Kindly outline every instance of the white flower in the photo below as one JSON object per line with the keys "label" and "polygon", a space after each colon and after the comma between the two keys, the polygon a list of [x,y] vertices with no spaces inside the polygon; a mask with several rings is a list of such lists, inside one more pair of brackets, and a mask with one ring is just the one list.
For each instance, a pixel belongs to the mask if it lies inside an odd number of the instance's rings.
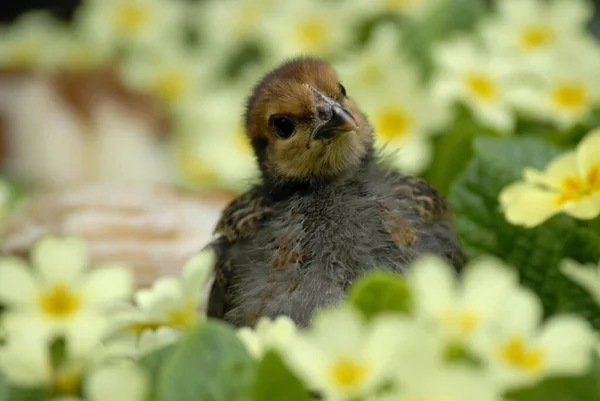
{"label": "white flower", "polygon": [[56,66],[57,52],[57,43],[64,34],[63,29],[49,14],[41,12],[29,12],[21,17],[8,28],[3,28],[0,32],[0,67],[7,69],[45,71],[50,71]]}
{"label": "white flower", "polygon": [[99,46],[112,48],[115,52],[119,45],[126,45],[133,44],[151,46],[157,43],[163,43],[164,39],[178,31],[183,9],[182,4],[176,1],[146,0],[90,0],[83,3],[78,11],[77,18],[78,23],[86,35],[97,42]]}
{"label": "white flower", "polygon": [[201,79],[213,72],[213,67],[207,62],[201,63],[195,58],[190,56],[190,52],[175,42],[171,43],[163,41],[161,46],[150,51],[140,51],[126,58],[120,65],[120,74],[125,84],[141,92],[152,95],[171,108],[177,108],[191,101],[200,88]]}
{"label": "white flower", "polygon": [[514,106],[527,115],[554,123],[562,129],[568,129],[590,116],[593,108],[600,104],[600,75],[597,67],[600,63],[600,47],[596,42],[582,40],[557,48],[554,52],[531,63],[529,68],[523,71],[531,76],[528,80],[523,79],[523,84],[519,86],[514,86],[508,95]]}
{"label": "white flower", "polygon": [[542,312],[539,300],[529,290],[522,289],[508,293],[496,315],[497,320],[486,335],[478,336],[474,342],[479,356],[483,358],[493,378],[501,385],[510,388],[530,384],[550,375],[575,375],[583,373],[589,368],[590,355],[595,339],[593,332],[587,323],[579,317],[565,315],[552,317],[541,326]]}
{"label": "white flower", "polygon": [[254,329],[248,328],[243,328],[238,331],[238,335],[248,350],[255,358],[259,358],[263,356],[265,352],[271,349],[277,350],[281,352],[285,349],[290,347],[296,335],[297,330],[294,322],[289,318],[285,316],[279,316],[273,320],[263,317],[259,319]]}
{"label": "white flower", "polygon": [[368,117],[374,129],[378,147],[394,154],[389,156],[389,161],[397,168],[409,173],[416,174],[421,172],[429,165],[432,155],[430,140],[432,134],[447,123],[449,115],[447,104],[438,102],[421,84],[416,69],[403,60],[399,47],[398,31],[396,27],[386,26],[376,32],[375,36],[365,48],[344,61],[339,67],[341,77],[350,97],[357,102]]}
{"label": "white flower", "polygon": [[516,275],[496,259],[484,258],[471,262],[466,268],[460,281],[448,264],[436,257],[426,256],[419,259],[413,266],[408,274],[408,280],[415,298],[416,316],[427,322],[433,322],[436,328],[442,332],[449,344],[468,345],[473,336],[480,332],[488,329],[490,322],[495,320],[497,310],[508,293],[518,288],[518,283]]}
{"label": "white flower", "polygon": [[258,31],[260,33],[260,26],[267,20],[275,17],[275,13],[277,10],[277,2],[274,0],[234,0],[228,1],[214,0],[202,1],[197,8],[197,15],[196,22],[201,33],[207,40],[210,44],[211,49],[224,49],[231,50],[230,45],[256,37]]}
{"label": "white flower", "polygon": [[277,2],[277,8],[272,17],[263,19],[259,27],[259,37],[270,51],[271,57],[276,60],[308,54],[323,57],[330,57],[339,52],[348,45],[349,34],[355,27],[356,22],[365,15],[356,8],[352,6],[351,2],[331,2],[310,0],[281,3]]}
{"label": "white flower", "polygon": [[131,361],[120,361],[116,363],[109,364],[96,368],[84,382],[83,388],[83,392],[88,401],[142,401],[146,400],[149,393],[149,385],[148,380],[143,371]]}
{"label": "white flower", "polygon": [[395,345],[401,342],[404,325],[401,320],[393,318],[378,318],[367,325],[358,312],[348,307],[344,307],[320,312],[316,317],[310,330],[306,332],[301,332],[291,346],[286,349],[284,355],[290,367],[312,388],[323,393],[326,399],[342,398],[347,399],[368,395],[393,375],[394,371]]}
{"label": "white flower", "polygon": [[422,400],[433,401],[503,401],[500,390],[490,382],[488,377],[478,371],[458,366],[450,366],[439,364],[434,366],[429,366],[426,370],[417,371],[412,375],[411,380],[404,380],[398,392],[388,396],[380,397],[373,399],[379,401],[418,401]]}
{"label": "white flower", "polygon": [[10,333],[31,331],[39,333],[47,338],[57,335],[65,335],[69,349],[75,352],[92,346],[105,335],[109,327],[107,312],[116,302],[126,299],[130,296],[133,284],[131,272],[125,266],[114,264],[106,264],[84,274],[89,261],[88,251],[84,242],[77,238],[65,238],[43,237],[32,250],[32,268],[19,259],[9,257],[0,259],[0,300],[9,307],[5,317],[6,327]]}
{"label": "white flower", "polygon": [[151,288],[138,290],[134,295],[135,307],[124,308],[117,319],[121,327],[140,333],[147,329],[154,329],[164,326],[181,329],[188,328],[196,324],[199,318],[199,307],[203,299],[204,291],[210,276],[214,263],[214,251],[207,249],[192,257],[184,266],[180,277],[163,277],[156,280]]}
{"label": "white flower", "polygon": [[596,265],[581,265],[572,260],[564,260],[561,264],[561,270],[563,274],[582,287],[593,297],[596,302],[600,305],[600,264]]}
{"label": "white flower", "polygon": [[371,13],[375,11],[381,13],[381,12],[401,15],[413,19],[419,19],[425,16],[442,2],[441,0],[365,0],[361,2],[347,2],[352,4],[356,7],[361,7],[362,5],[364,11]]}
{"label": "white flower", "polygon": [[509,131],[513,128],[515,119],[507,98],[507,91],[511,85],[511,80],[515,66],[510,64],[508,60],[493,54],[488,54],[471,42],[465,39],[459,39],[445,44],[436,49],[435,55],[438,71],[434,84],[433,90],[436,95],[447,101],[459,101],[465,104],[472,112],[477,120],[484,124],[503,132]]}
{"label": "white flower", "polygon": [[503,53],[507,56],[517,56],[521,62],[527,62],[529,58],[553,51],[557,46],[576,41],[584,34],[587,25],[593,14],[591,5],[583,0],[554,0],[550,1],[536,0],[503,0],[498,3],[498,12],[482,28],[482,33],[489,48]]}
{"label": "white flower", "polygon": [[0,370],[7,378],[11,383],[26,386],[41,386],[49,384],[51,380],[52,368],[49,357],[48,347],[48,343],[44,338],[40,338],[39,333],[24,331],[18,335],[7,338],[7,344],[0,347]]}
{"label": "white flower", "polygon": [[258,177],[258,169],[253,150],[245,131],[242,115],[243,111],[240,101],[243,97],[239,90],[221,92],[218,96],[207,97],[195,103],[187,117],[182,118],[178,133],[181,139],[176,152],[176,157],[179,164],[181,173],[186,180],[194,185],[202,184],[216,185],[235,190],[240,190],[246,186],[248,181]]}

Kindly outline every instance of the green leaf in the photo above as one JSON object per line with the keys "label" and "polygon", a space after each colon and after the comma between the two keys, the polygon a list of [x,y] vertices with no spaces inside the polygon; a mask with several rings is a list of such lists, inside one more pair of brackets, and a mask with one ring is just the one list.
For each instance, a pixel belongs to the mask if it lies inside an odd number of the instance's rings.
{"label": "green leaf", "polygon": [[[176,347],[176,344],[172,344],[165,347],[158,349],[143,356],[139,361],[140,365],[145,369],[151,383],[157,383],[165,363],[173,353]],[[156,391],[156,386],[152,386],[150,396],[150,400],[155,400],[157,396]]]}
{"label": "green leaf", "polygon": [[366,274],[357,281],[351,288],[349,292],[349,296],[350,302],[360,310],[366,318],[371,318],[380,313],[385,312],[389,312],[408,313],[412,308],[412,297],[408,286],[402,277],[392,272],[377,270]]}
{"label": "green leaf", "polygon": [[9,385],[7,380],[1,371],[0,372],[0,401],[9,401]]}
{"label": "green leaf", "polygon": [[580,313],[588,319],[596,328],[600,328],[600,311],[588,295],[560,273],[559,268],[560,261],[566,257],[570,257],[581,262],[598,261],[600,246],[600,235],[584,227],[570,217],[563,215],[556,216],[538,227],[531,229],[511,225],[505,220],[498,203],[498,195],[505,186],[522,178],[523,167],[530,166],[541,169],[561,151],[557,148],[537,138],[526,137],[512,138],[492,138],[478,137],[474,143],[475,157],[451,188],[449,199],[457,215],[455,226],[467,257],[471,258],[486,254],[497,256],[518,269],[522,283],[533,290],[539,295],[547,315],[564,311]]}
{"label": "green leaf", "polygon": [[286,366],[279,355],[273,351],[269,351],[263,358],[258,367],[256,380],[253,391],[253,401],[260,401],[284,400],[288,401],[307,401],[311,399],[310,393],[306,387]]}
{"label": "green leaf", "polygon": [[597,375],[589,375],[577,377],[547,379],[534,387],[514,392],[507,397],[508,401],[596,401],[600,399],[600,381]]}
{"label": "green leaf", "polygon": [[6,400],[15,401],[44,401],[48,398],[46,389],[42,388],[13,387],[11,386],[9,390],[9,398]]}
{"label": "green leaf", "polygon": [[238,339],[234,329],[225,323],[210,320],[199,325],[181,340],[163,367],[158,380],[157,399],[161,401],[243,401],[251,399],[251,392],[256,370],[256,364],[247,352],[244,346]]}

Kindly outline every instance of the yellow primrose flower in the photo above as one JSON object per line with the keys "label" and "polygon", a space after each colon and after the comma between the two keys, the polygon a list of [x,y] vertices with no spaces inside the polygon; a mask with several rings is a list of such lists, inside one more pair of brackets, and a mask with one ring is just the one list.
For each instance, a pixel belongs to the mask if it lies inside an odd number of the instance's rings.
{"label": "yellow primrose flower", "polygon": [[281,352],[292,344],[297,332],[296,324],[288,317],[282,315],[272,320],[266,317],[260,318],[254,328],[243,328],[238,331],[238,336],[245,345],[251,355],[257,358],[261,358],[265,352],[271,349],[279,350]]}
{"label": "yellow primrose flower", "polygon": [[84,272],[89,262],[88,250],[82,239],[74,238],[43,237],[32,250],[32,267],[19,259],[8,257],[0,258],[0,299],[8,308],[4,318],[5,325],[9,333],[32,331],[49,338],[58,335],[65,335],[70,349],[75,350],[87,349],[95,345],[109,330],[108,310],[118,302],[129,298],[133,285],[132,274],[125,266],[114,264],[106,264],[95,268],[87,274]]}
{"label": "yellow primrose flower", "polygon": [[581,0],[554,0],[550,1],[538,0],[503,0],[498,3],[498,11],[493,18],[483,24],[482,33],[488,46],[495,51],[526,58],[554,50],[556,46],[575,41],[585,32],[586,26],[593,14],[592,7],[588,2]]}
{"label": "yellow primrose flower", "polygon": [[83,383],[83,393],[87,401],[143,401],[147,399],[150,389],[148,379],[145,373],[133,361],[123,360],[94,368]]}
{"label": "yellow primrose flower", "polygon": [[373,11],[401,15],[413,19],[417,19],[424,16],[442,2],[441,0],[374,0],[376,1],[368,0],[367,1],[357,2],[352,2],[359,7],[363,6],[365,11],[372,13]]}
{"label": "yellow primrose flower", "polygon": [[58,54],[58,44],[64,33],[63,28],[53,19],[51,15],[43,12],[29,12],[21,17],[10,26],[0,31],[0,68],[20,70],[49,71],[53,69],[56,65]]}
{"label": "yellow primrose flower", "polygon": [[245,91],[234,90],[232,91],[223,91],[217,96],[204,97],[185,107],[186,113],[182,114],[178,120],[177,132],[181,139],[177,159],[180,165],[180,172],[191,185],[213,185],[237,191],[243,189],[249,180],[258,176],[258,169],[253,149],[245,132],[243,120],[243,109],[239,101]]}
{"label": "yellow primrose flower", "polygon": [[450,115],[447,102],[439,102],[421,85],[416,69],[405,61],[399,52],[399,33],[395,26],[384,26],[377,31],[371,41],[365,48],[346,59],[338,66],[341,78],[351,98],[356,100],[369,117],[375,133],[377,146],[392,154],[388,159],[395,167],[407,173],[418,174],[428,166],[432,155],[431,134],[446,124]]}
{"label": "yellow primrose flower", "polygon": [[408,281],[415,297],[417,318],[434,324],[445,339],[447,346],[459,345],[463,346],[467,345],[473,336],[488,329],[490,322],[494,319],[496,311],[508,293],[519,287],[517,276],[499,261],[492,258],[483,258],[469,264],[460,280],[456,276],[450,266],[439,258],[427,256],[419,259],[408,274]]}
{"label": "yellow primrose flower", "polygon": [[399,319],[379,317],[367,325],[359,313],[347,306],[323,311],[315,317],[312,327],[307,332],[300,332],[295,340],[284,352],[284,356],[291,368],[313,389],[323,393],[325,399],[350,399],[368,395],[391,378],[395,371],[395,346],[402,343],[405,323]]}
{"label": "yellow primrose flower", "polygon": [[85,35],[95,41],[101,46],[107,46],[115,50],[121,44],[139,44],[152,46],[177,32],[179,27],[178,22],[182,19],[183,5],[177,1],[147,0],[90,0],[83,3],[76,16],[77,22]]}
{"label": "yellow primrose flower", "polygon": [[590,116],[593,109],[600,104],[600,80],[597,66],[600,65],[600,45],[593,40],[581,40],[558,48],[552,54],[532,62],[522,71],[531,75],[531,79],[518,87],[514,86],[509,94],[510,100],[520,111],[533,117],[555,123],[560,128],[566,130]]}
{"label": "yellow primrose flower", "polygon": [[563,274],[589,292],[589,293],[600,306],[600,264],[595,265],[589,264],[584,266],[572,260],[564,260],[561,264],[561,270]]}
{"label": "yellow primrose flower", "polygon": [[600,215],[600,130],[595,130],[586,136],[579,144],[576,150],[567,152],[557,157],[542,172],[532,168],[524,169],[524,180],[512,184],[503,189],[499,198],[505,217],[510,223],[527,227],[537,226],[552,216],[559,213],[564,212],[578,219],[592,219]]}
{"label": "yellow primrose flower", "polygon": [[269,50],[273,59],[280,60],[287,57],[294,57],[304,54],[308,54],[323,57],[329,57],[339,52],[347,45],[356,22],[365,15],[349,2],[329,2],[314,0],[309,1],[287,2],[278,2],[276,14],[272,17],[264,19],[259,27],[259,37]]}
{"label": "yellow primrose flower", "polygon": [[529,385],[549,376],[565,376],[582,374],[589,368],[590,354],[595,341],[595,335],[589,324],[579,317],[567,315],[551,317],[542,325],[542,310],[540,302],[532,292],[522,288],[506,295],[496,315],[496,322],[486,335],[476,336],[473,344],[479,356],[484,360],[492,378],[500,385],[509,388]]}
{"label": "yellow primrose flower", "polygon": [[210,0],[201,2],[197,8],[196,24],[199,30],[212,49],[221,49],[225,48],[229,50],[232,44],[254,38],[260,30],[260,26],[268,19],[275,18],[279,3],[274,0],[234,0],[228,1]]}
{"label": "yellow primrose flower", "polygon": [[121,309],[117,320],[120,327],[134,332],[141,333],[147,329],[156,329],[162,326],[166,326],[178,329],[185,329],[191,327],[199,321],[199,308],[204,299],[204,293],[211,274],[214,263],[214,254],[212,250],[205,250],[191,258],[183,267],[180,277],[161,277],[154,282],[151,288],[138,290],[134,295],[135,307],[125,307]]}
{"label": "yellow primrose flower", "polygon": [[193,58],[177,43],[168,43],[164,42],[161,50],[142,52],[127,58],[120,65],[120,74],[125,84],[141,92],[151,94],[169,107],[174,108],[180,107],[193,100],[194,96],[200,88],[201,79],[212,72],[211,66],[206,63],[200,64],[197,59]]}
{"label": "yellow primrose flower", "polygon": [[514,66],[510,65],[504,58],[488,54],[474,43],[466,39],[459,39],[445,44],[436,49],[435,54],[438,70],[433,86],[433,92],[442,99],[450,102],[459,101],[465,104],[479,121],[484,124],[503,132],[510,132],[514,126],[515,118],[507,98],[507,91],[510,87]]}

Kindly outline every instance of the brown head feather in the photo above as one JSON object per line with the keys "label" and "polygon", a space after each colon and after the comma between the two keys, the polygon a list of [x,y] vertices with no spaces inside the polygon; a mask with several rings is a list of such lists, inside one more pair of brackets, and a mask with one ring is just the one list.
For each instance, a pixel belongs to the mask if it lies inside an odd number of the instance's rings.
{"label": "brown head feather", "polygon": [[[315,179],[333,179],[357,169],[361,161],[372,148],[372,131],[366,119],[353,101],[344,95],[339,79],[334,69],[325,61],[313,58],[301,58],[287,62],[268,74],[258,83],[249,99],[246,114],[246,131],[251,140],[264,174],[273,181],[309,181]],[[317,107],[319,100],[319,93],[339,104],[353,116],[358,126],[355,130],[327,139],[314,140],[311,136],[319,120]],[[275,115],[282,115],[291,117],[295,124],[294,134],[287,138],[280,138],[270,124],[270,118]]]}

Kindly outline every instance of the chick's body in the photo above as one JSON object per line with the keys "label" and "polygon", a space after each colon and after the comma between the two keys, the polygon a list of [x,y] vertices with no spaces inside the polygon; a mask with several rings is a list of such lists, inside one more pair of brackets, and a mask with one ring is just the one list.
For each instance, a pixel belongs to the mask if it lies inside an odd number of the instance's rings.
{"label": "chick's body", "polygon": [[[423,253],[438,254],[459,265],[460,254],[457,242],[450,228],[449,211],[443,199],[422,180],[385,170],[375,160],[372,145],[372,132],[365,118],[351,101],[343,99],[334,104],[328,101],[336,95],[326,95],[325,104],[339,110],[319,121],[318,111],[323,99],[318,99],[324,89],[318,90],[317,101],[311,98],[316,118],[306,118],[306,134],[302,135],[301,117],[303,113],[313,113],[309,105],[296,114],[288,110],[283,114],[274,114],[271,109],[265,115],[276,134],[265,141],[259,130],[252,135],[254,102],[260,101],[260,89],[271,79],[279,79],[281,75],[270,75],[260,84],[250,102],[247,124],[263,173],[263,181],[235,200],[225,211],[216,232],[223,234],[214,244],[219,260],[208,308],[209,316],[222,318],[236,325],[251,325],[262,316],[288,315],[300,325],[306,325],[317,308],[334,304],[340,301],[353,281],[368,270],[383,269],[403,273],[410,262]],[[300,83],[311,80],[311,73],[317,75],[316,82],[309,82],[311,87],[326,86],[320,79],[325,76],[328,83],[333,73],[328,65],[318,60],[307,59],[284,65],[282,69],[291,69]],[[276,141],[289,141],[294,137],[298,142],[293,149],[297,162],[278,160],[290,151],[278,154]],[[273,124],[273,116],[293,116],[293,134],[289,136],[287,124]]]}

